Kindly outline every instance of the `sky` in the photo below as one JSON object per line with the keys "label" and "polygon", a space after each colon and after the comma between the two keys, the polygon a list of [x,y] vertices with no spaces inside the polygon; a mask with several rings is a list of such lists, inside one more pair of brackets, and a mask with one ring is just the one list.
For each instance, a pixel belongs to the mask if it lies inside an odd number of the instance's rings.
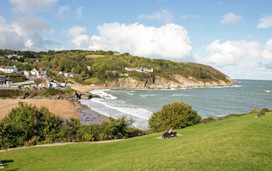
{"label": "sky", "polygon": [[129,0],[49,0],[0,0],[0,49],[27,50],[37,51],[78,49],[87,50],[106,50],[118,51],[122,53],[127,52],[132,55],[151,58],[188,62],[195,62],[211,66],[221,71],[233,79],[245,79],[272,80],[272,0],[168,0],[139,0],[135,1]]}

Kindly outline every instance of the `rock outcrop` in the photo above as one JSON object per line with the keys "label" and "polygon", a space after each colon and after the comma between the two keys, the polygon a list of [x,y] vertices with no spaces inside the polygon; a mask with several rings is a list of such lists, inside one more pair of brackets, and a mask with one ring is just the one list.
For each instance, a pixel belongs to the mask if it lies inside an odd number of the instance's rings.
{"label": "rock outcrop", "polygon": [[130,77],[124,78],[120,78],[116,81],[106,83],[105,86],[114,88],[129,89],[162,89],[181,88],[190,88],[207,87],[224,86],[228,86],[232,85],[232,81],[230,78],[226,78],[226,81],[222,80],[212,81],[201,81],[196,79],[192,77],[187,78],[181,75],[177,74],[173,74],[170,78],[166,78],[159,76],[152,76],[147,79],[143,81],[141,81],[134,79]]}

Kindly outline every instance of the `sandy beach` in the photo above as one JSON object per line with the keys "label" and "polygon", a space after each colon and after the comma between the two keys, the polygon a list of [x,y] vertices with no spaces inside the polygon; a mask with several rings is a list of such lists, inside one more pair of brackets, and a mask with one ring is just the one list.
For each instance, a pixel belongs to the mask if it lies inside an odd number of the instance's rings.
{"label": "sandy beach", "polygon": [[83,105],[78,101],[61,100],[45,99],[0,99],[0,120],[1,120],[6,116],[7,116],[12,109],[18,106],[18,102],[23,102],[29,104],[34,105],[39,108],[42,107],[46,107],[52,113],[57,116],[64,119],[68,119],[72,117],[75,118],[80,119],[81,123],[86,124],[98,124],[102,122],[103,121],[107,121],[108,119],[109,118],[96,112],[91,110],[91,109],[84,105]]}
{"label": "sandy beach", "polygon": [[64,119],[68,119],[72,117],[79,119],[80,119],[80,115],[78,111],[78,106],[73,103],[73,102],[66,100],[61,100],[41,99],[0,99],[0,120],[4,118],[10,112],[12,108],[14,108],[18,106],[18,102],[23,102],[29,104],[34,105],[39,108],[42,107],[46,107],[52,113]]}
{"label": "sandy beach", "polygon": [[75,85],[71,87],[73,89],[77,91],[78,92],[84,93],[87,92],[91,91],[95,89],[114,89],[116,88],[112,87],[98,86],[86,85]]}

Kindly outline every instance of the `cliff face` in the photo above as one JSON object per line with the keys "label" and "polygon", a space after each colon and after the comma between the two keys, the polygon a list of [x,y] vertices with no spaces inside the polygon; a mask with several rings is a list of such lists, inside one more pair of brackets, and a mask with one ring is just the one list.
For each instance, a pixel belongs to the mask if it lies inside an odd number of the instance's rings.
{"label": "cliff face", "polygon": [[164,78],[159,76],[150,77],[144,81],[139,81],[134,79],[130,77],[124,78],[120,78],[116,81],[110,82],[108,82],[104,85],[107,87],[119,88],[124,89],[161,89],[180,88],[188,88],[207,87],[224,86],[228,86],[232,85],[232,80],[228,78],[227,77],[228,81],[221,80],[217,81],[210,81],[208,82],[200,81],[192,77],[187,78],[181,75],[177,74],[173,74],[171,79]]}

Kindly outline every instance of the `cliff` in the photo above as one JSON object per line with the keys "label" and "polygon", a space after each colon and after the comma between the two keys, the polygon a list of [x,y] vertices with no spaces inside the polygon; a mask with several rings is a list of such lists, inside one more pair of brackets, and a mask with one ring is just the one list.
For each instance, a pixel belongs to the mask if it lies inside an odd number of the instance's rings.
{"label": "cliff", "polygon": [[171,75],[171,78],[166,78],[159,76],[153,76],[148,78],[143,81],[137,80],[130,77],[124,78],[120,78],[117,80],[111,82],[107,82],[105,83],[105,87],[119,88],[124,89],[161,89],[182,88],[194,88],[205,87],[226,86],[230,86],[232,85],[232,81],[230,78],[226,77],[226,81],[222,80],[212,81],[202,81],[195,79],[197,78],[189,77],[187,78],[179,74],[175,74]]}

